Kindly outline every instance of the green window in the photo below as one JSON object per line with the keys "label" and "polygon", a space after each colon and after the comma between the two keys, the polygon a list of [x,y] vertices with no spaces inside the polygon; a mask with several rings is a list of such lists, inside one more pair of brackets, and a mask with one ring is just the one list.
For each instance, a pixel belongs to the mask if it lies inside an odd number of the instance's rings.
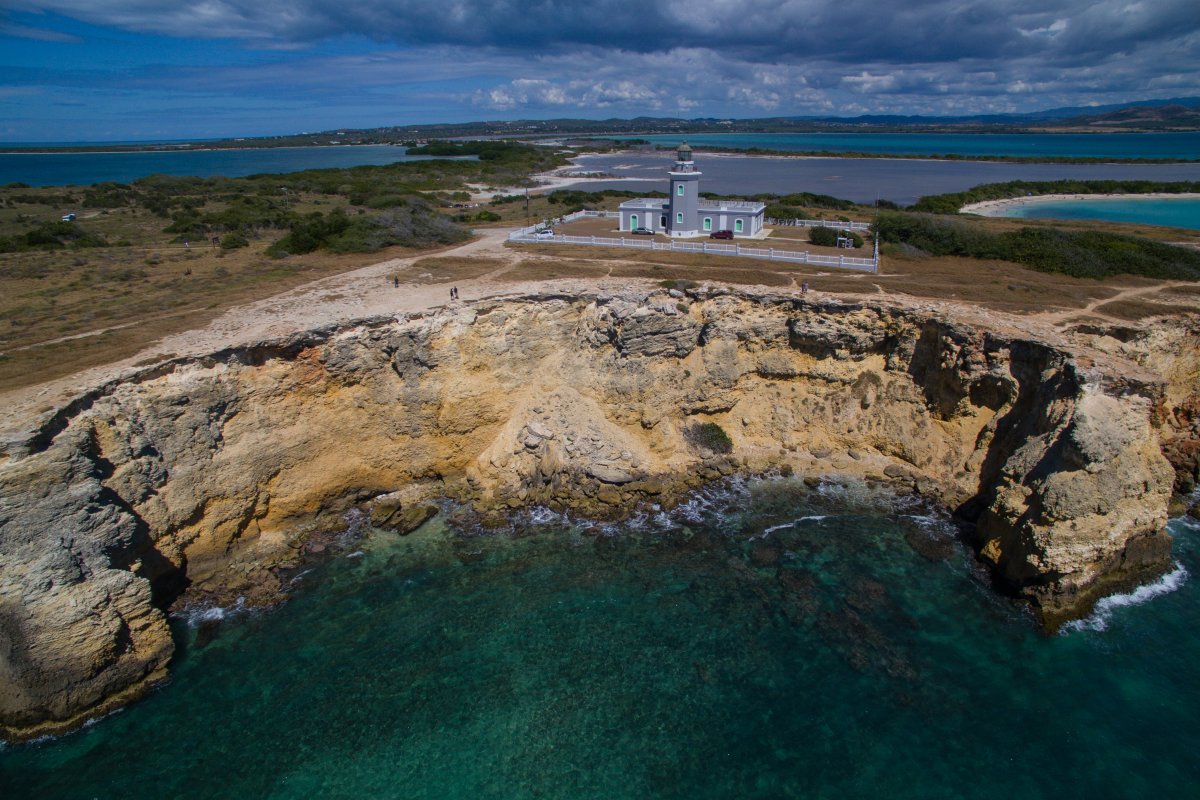
{"label": "green window", "polygon": [[703,231],[712,231],[712,219],[707,217],[703,219]]}
{"label": "green window", "polygon": [[743,220],[738,218],[735,222],[735,233],[739,233],[743,232]]}
{"label": "green window", "polygon": [[683,216],[684,216],[682,212],[678,212],[676,216],[676,223],[682,226],[684,219],[683,221]]}
{"label": "green window", "polygon": [[677,185],[677,196],[685,196],[685,187],[682,183]]}

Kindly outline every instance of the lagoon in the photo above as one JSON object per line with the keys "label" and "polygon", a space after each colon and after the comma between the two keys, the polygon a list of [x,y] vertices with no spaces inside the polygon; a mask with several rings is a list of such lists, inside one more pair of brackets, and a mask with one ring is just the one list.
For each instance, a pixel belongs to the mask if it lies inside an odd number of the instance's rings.
{"label": "lagoon", "polygon": [[995,134],[979,133],[776,133],[654,135],[605,137],[620,139],[641,139],[666,147],[674,147],[684,140],[702,147],[748,149],[752,148],[796,152],[851,152],[878,155],[912,155],[917,156],[950,155],[969,157],[1156,159],[1200,160],[1200,131],[1185,132],[1080,134],[1064,133]]}
{"label": "lagoon", "polygon": [[[928,160],[875,158],[867,159],[810,157],[722,155],[701,152],[695,155],[696,166],[702,173],[702,191],[738,195],[765,193],[784,194],[807,191],[871,205],[878,198],[908,206],[921,196],[963,191],[977,185],[1018,180],[1035,181],[1082,179],[1200,181],[1200,163],[1174,164],[1074,164]],[[620,178],[634,178],[638,181],[591,181],[571,187],[590,191],[613,189],[638,192],[668,189],[667,171],[675,158],[672,153],[647,150],[578,157],[575,162],[580,172],[600,172]]]}

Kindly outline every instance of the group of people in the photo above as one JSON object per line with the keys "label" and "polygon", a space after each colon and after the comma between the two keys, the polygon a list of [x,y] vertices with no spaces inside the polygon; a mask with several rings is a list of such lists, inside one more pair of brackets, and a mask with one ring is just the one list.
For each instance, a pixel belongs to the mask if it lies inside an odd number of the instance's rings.
{"label": "group of people", "polygon": [[[459,299],[459,292],[457,287],[452,287],[450,290],[450,299],[453,301]],[[395,288],[399,288],[400,284],[398,275],[393,275],[393,284]]]}

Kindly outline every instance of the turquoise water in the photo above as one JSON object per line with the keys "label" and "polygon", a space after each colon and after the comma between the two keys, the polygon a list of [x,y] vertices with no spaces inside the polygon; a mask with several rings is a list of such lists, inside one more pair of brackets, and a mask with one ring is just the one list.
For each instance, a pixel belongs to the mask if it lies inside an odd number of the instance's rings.
{"label": "turquoise water", "polygon": [[313,169],[381,165],[404,161],[427,160],[432,156],[408,156],[404,147],[378,145],[357,146],[266,148],[234,150],[81,153],[0,153],[0,185],[17,182],[38,186],[81,185],[112,181],[126,183],[151,174],[209,177],[217,176],[238,177],[264,173],[283,173]]}
{"label": "turquoise water", "polygon": [[767,480],[711,491],[670,515],[646,515],[610,528],[572,526],[548,514],[507,534],[475,535],[448,527],[444,515],[407,538],[376,531],[297,580],[291,601],[269,613],[228,613],[218,628],[176,621],[182,648],[170,686],[72,736],[0,752],[0,785],[11,798],[311,797],[486,798],[1091,798],[1200,796],[1200,759],[1196,759],[1200,593],[1185,573],[1200,570],[1197,531],[1174,522],[1179,568],[1148,603],[1125,597],[1073,632],[1045,638],[1018,608],[988,591],[944,525],[917,506],[898,509],[853,487],[810,490],[794,480]]}
{"label": "turquoise water", "polygon": [[1100,198],[1080,200],[1047,201],[1013,206],[1006,210],[1005,216],[1025,218],[1076,219],[1090,219],[1160,225],[1194,229],[1200,229],[1200,197],[1183,198]]}
{"label": "turquoise water", "polygon": [[708,147],[749,148],[802,152],[853,152],[883,155],[957,155],[969,157],[1005,156],[1032,158],[1059,157],[1117,159],[1167,159],[1200,160],[1200,132],[1162,133],[1063,134],[985,134],[877,133],[771,133],[621,136],[609,138],[628,139],[636,138],[671,147],[685,140],[692,144]]}

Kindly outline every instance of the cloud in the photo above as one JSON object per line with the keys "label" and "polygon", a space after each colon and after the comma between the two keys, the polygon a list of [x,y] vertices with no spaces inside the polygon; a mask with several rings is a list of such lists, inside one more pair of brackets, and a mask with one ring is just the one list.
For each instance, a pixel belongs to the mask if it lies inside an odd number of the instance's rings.
{"label": "cloud", "polygon": [[[883,6],[876,0],[668,0],[635,5],[623,0],[380,0],[369,3],[314,0],[4,0],[0,35],[45,40],[36,47],[90,47],[79,31],[124,31],[158,52],[107,64],[82,60],[68,69],[46,57],[39,66],[4,63],[2,83],[51,93],[64,87],[91,88],[97,97],[140,92],[146,97],[179,96],[185,101],[278,103],[328,113],[366,107],[398,124],[497,115],[507,117],[635,115],[752,116],[848,113],[986,113],[1200,94],[1200,3],[1195,0],[912,0]],[[208,60],[162,62],[161,52],[198,39],[213,40]],[[297,130],[314,127],[293,117]]]}
{"label": "cloud", "polygon": [[732,4],[726,0],[666,0],[634,6],[623,0],[375,0],[367,4],[339,0],[123,0],[7,0],[10,8],[54,12],[106,26],[174,36],[309,41],[341,36],[356,36],[408,45],[467,45],[534,51],[592,45],[644,52],[711,46],[749,58],[912,61],[1021,56],[1038,53],[1104,53],[1177,38],[1200,27],[1200,7],[1195,0],[987,0],[909,0],[894,7],[881,6],[876,0],[759,0]]}

